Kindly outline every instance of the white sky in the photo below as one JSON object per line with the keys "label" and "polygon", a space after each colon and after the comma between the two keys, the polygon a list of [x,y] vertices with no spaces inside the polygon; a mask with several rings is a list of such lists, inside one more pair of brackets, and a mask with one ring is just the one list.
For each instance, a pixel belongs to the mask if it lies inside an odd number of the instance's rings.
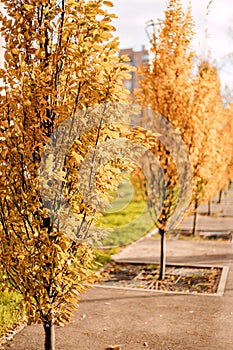
{"label": "white sky", "polygon": [[[196,33],[193,42],[193,46],[197,53],[203,57],[207,57],[210,50],[211,59],[216,59],[218,65],[223,66],[221,73],[224,80],[230,80],[231,76],[233,81],[233,63],[226,65],[227,61],[224,56],[233,51],[233,37],[231,38],[228,33],[229,27],[233,27],[233,0],[214,0],[210,6],[210,11],[208,16],[206,16],[207,6],[210,0],[191,0],[192,12]],[[113,0],[114,5],[113,12],[117,14],[119,18],[113,22],[117,30],[117,34],[120,38],[120,48],[127,48],[131,47],[137,50],[141,49],[142,45],[150,46],[145,31],[145,22],[152,19],[156,22],[159,19],[163,19],[166,6],[166,0]],[[185,10],[187,8],[188,0],[181,0]],[[205,34],[206,29],[208,29],[208,38]]]}

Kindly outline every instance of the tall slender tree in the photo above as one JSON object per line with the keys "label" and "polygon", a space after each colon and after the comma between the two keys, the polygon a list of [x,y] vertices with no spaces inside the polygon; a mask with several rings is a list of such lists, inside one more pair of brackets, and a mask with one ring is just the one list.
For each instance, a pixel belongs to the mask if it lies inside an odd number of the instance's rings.
{"label": "tall slender tree", "polygon": [[[153,37],[151,41],[151,50],[153,54],[153,60],[151,65],[142,67],[139,72],[139,88],[136,94],[137,100],[143,108],[142,125],[148,128],[157,129],[158,125],[158,115],[162,116],[169,123],[183,136],[187,131],[190,126],[188,122],[188,117],[190,113],[190,103],[192,96],[192,91],[191,78],[194,65],[193,60],[194,53],[191,48],[191,43],[193,35],[193,24],[190,7],[185,13],[179,0],[170,0],[167,7],[164,20],[158,23],[157,27],[157,32]],[[165,254],[165,236],[166,226],[175,209],[179,187],[178,174],[172,156],[166,147],[160,141],[153,151],[157,155],[164,173],[166,181],[166,193],[161,196],[162,203],[161,215],[157,217],[158,213],[154,205],[153,201],[149,200],[149,207],[161,236],[161,255],[160,278],[164,278]],[[148,115],[148,106],[152,112]],[[170,145],[172,147],[172,134]]]}
{"label": "tall slender tree", "polygon": [[197,74],[193,80],[194,91],[192,103],[192,109],[191,114],[194,121],[191,134],[192,141],[191,142],[190,155],[193,166],[194,181],[193,198],[195,211],[194,216],[193,234],[195,233],[196,227],[197,210],[198,206],[201,202],[209,202],[221,186],[220,182],[224,183],[224,171],[227,164],[228,164],[229,152],[225,152],[225,138],[227,118],[223,116],[226,114],[222,104],[222,100],[220,94],[220,82],[218,73],[215,67],[206,61],[202,61],[199,65]]}
{"label": "tall slender tree", "polygon": [[[42,322],[45,332],[45,350],[55,350],[54,324],[62,325],[70,320],[73,311],[77,306],[80,293],[87,289],[87,282],[92,281],[93,251],[81,239],[87,235],[96,214],[82,197],[74,197],[72,184],[78,177],[69,178],[73,168],[73,158],[81,160],[84,154],[106,137],[111,138],[110,127],[103,130],[101,122],[92,130],[81,136],[76,144],[82,145],[71,150],[64,166],[68,176],[60,175],[66,195],[75,209],[79,220],[76,240],[73,240],[52,221],[41,199],[40,186],[38,172],[46,143],[59,125],[69,118],[74,121],[81,117],[80,110],[85,110],[95,105],[126,100],[127,94],[123,87],[122,82],[128,68],[118,56],[118,41],[113,35],[114,28],[110,22],[115,16],[106,9],[113,4],[109,1],[61,0],[25,0],[13,1],[3,0],[6,14],[0,14],[1,34],[5,41],[4,67],[0,73],[2,81],[0,99],[1,139],[0,172],[0,262],[3,275],[3,286],[17,291],[22,294],[28,322]],[[106,188],[100,180],[97,184],[99,193],[105,192]],[[114,180],[115,170],[109,167],[109,171]],[[89,123],[84,112],[84,122]],[[54,186],[55,181],[49,185]],[[53,187],[48,189],[53,192]]]}

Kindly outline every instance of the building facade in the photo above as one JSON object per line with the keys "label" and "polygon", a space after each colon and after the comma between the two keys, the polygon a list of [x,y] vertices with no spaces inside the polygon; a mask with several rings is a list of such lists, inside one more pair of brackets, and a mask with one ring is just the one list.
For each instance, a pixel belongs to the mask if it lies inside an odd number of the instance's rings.
{"label": "building facade", "polygon": [[[138,68],[143,64],[148,64],[149,60],[149,53],[145,46],[142,46],[142,49],[139,51],[134,51],[133,48],[129,48],[120,50],[120,55],[126,55],[128,56],[130,60],[128,64]],[[132,78],[133,79],[127,80],[125,78],[124,83],[125,87],[132,93],[134,92],[135,88],[137,88],[138,84],[137,83],[137,76],[136,72],[131,72]]]}

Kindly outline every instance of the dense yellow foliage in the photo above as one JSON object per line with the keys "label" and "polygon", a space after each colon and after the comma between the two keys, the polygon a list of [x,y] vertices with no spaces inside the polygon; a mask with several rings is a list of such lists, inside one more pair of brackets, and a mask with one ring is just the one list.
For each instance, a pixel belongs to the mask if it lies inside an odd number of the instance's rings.
{"label": "dense yellow foliage", "polygon": [[[153,59],[150,65],[141,67],[138,72],[139,80],[139,87],[136,93],[137,100],[143,108],[142,125],[154,129],[158,120],[157,115],[164,117],[175,129],[181,136],[187,147],[187,152],[189,153],[193,176],[193,202],[199,203],[210,200],[217,191],[225,187],[232,177],[232,157],[233,153],[232,140],[232,122],[233,112],[232,107],[224,108],[220,94],[220,83],[217,70],[212,64],[200,60],[197,64],[197,59],[191,45],[194,31],[190,7],[185,14],[180,0],[170,0],[165,13],[165,18],[156,25],[156,32],[151,41],[151,50],[153,54]],[[170,155],[158,145],[156,151],[161,153],[159,158],[162,168],[166,171],[170,168],[170,179],[174,180],[172,185],[177,186],[176,174],[168,163]],[[170,205],[170,213],[175,208],[171,200]],[[164,226],[168,217],[164,216]],[[148,113],[148,106],[152,112]],[[146,187],[142,183],[142,188]]]}

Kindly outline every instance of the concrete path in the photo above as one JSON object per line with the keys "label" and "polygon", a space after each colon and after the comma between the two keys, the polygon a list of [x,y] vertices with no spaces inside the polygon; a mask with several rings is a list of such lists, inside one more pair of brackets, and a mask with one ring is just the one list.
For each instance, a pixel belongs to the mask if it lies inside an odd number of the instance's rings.
{"label": "concrete path", "polygon": [[[233,264],[233,245],[225,242],[204,241],[186,240],[171,239],[166,242],[167,263],[203,264],[207,263],[211,265],[220,264],[230,265]],[[223,195],[221,204],[216,204],[217,198],[214,198],[211,204],[213,211],[213,216],[207,216],[208,207],[206,204],[202,205],[198,208],[197,223],[197,232],[203,234],[213,233],[218,235],[226,234],[233,231],[233,189],[227,193],[227,196]],[[118,254],[112,257],[117,260],[131,260],[138,261],[142,260],[159,262],[160,250],[160,240],[153,238],[151,234],[138,240],[124,249]],[[177,229],[191,231],[193,223],[193,214],[183,220]]]}
{"label": "concrete path", "polygon": [[[219,216],[211,217],[204,215],[198,214],[197,217],[197,230],[212,231],[223,231],[221,232],[233,231],[233,214],[232,217],[227,216],[225,217]],[[178,227],[178,229],[190,230],[192,229],[193,219],[193,215],[191,215],[183,220],[181,224]]]}
{"label": "concrete path", "polygon": [[[233,265],[233,247],[232,243],[205,241],[167,240],[166,248],[167,254],[167,263],[190,264],[227,265]],[[127,260],[136,261],[150,261],[159,262],[160,252],[160,243],[159,239],[155,239],[150,237],[146,237],[134,243],[123,250],[118,254],[114,255],[113,258],[118,261],[123,261]]]}

